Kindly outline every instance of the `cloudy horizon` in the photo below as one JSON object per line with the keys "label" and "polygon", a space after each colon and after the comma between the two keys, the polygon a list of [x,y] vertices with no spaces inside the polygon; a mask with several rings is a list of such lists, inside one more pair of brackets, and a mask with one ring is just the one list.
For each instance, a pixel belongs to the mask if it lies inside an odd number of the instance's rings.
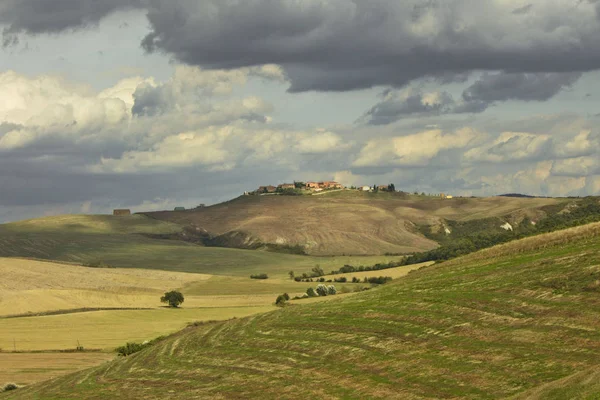
{"label": "cloudy horizon", "polygon": [[600,194],[600,106],[600,0],[411,0],[402,3],[392,0],[0,0],[0,222],[67,213],[106,213],[117,207],[148,211],[224,201],[260,185],[309,180],[335,180],[349,186],[393,183],[400,190],[482,197],[513,192],[544,196],[583,196]]}

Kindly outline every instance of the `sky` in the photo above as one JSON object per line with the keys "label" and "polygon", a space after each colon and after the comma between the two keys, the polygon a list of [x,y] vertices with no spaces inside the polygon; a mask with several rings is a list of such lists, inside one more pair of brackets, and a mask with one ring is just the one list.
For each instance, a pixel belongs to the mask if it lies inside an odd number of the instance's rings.
{"label": "sky", "polygon": [[313,180],[335,180],[346,185],[394,184],[400,190],[482,197],[514,192],[546,196],[600,195],[600,0],[257,0],[0,0],[0,222],[68,213],[108,213],[115,208],[149,211],[225,201],[261,185]]}

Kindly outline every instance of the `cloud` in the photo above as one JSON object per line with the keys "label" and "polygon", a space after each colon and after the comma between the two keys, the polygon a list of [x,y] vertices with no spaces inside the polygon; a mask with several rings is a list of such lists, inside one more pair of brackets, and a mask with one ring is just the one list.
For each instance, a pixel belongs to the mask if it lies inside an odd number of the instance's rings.
{"label": "cloud", "polygon": [[471,149],[464,154],[464,158],[468,161],[473,162],[484,162],[499,163],[523,160],[533,160],[545,156],[552,156],[552,144],[551,137],[547,135],[536,135],[528,133],[518,132],[504,132],[496,139],[491,143]]}
{"label": "cloud", "polygon": [[554,161],[552,167],[551,173],[553,176],[574,177],[584,177],[592,175],[600,174],[600,160],[596,157],[585,156],[587,157],[579,157]]}
{"label": "cloud", "polygon": [[403,91],[389,90],[385,92],[382,100],[363,115],[357,122],[364,122],[371,125],[383,125],[392,123],[405,118],[412,118],[430,116],[436,116],[448,114],[480,113],[486,110],[488,104],[482,101],[477,100],[469,101],[455,101],[451,94],[442,91],[424,92],[418,89],[409,88]]}
{"label": "cloud", "polygon": [[517,8],[512,11],[512,14],[517,15],[521,15],[528,14],[531,10],[533,8],[533,4],[528,4]]}
{"label": "cloud", "polygon": [[323,90],[348,90],[381,85],[402,86],[415,79],[476,70],[503,70],[517,72],[578,72],[596,69],[600,66],[598,37],[600,27],[594,13],[594,5],[587,2],[575,7],[567,2],[538,0],[516,11],[522,13],[534,7],[539,11],[527,19],[516,18],[510,2],[495,0],[474,2],[463,0],[447,1],[417,1],[399,2],[391,0],[365,1],[331,0],[308,0],[302,3],[287,1],[253,0],[241,3],[216,0],[203,1],[181,0],[175,4],[156,0],[150,2],[148,17],[152,30],[142,44],[149,51],[161,51],[172,55],[182,62],[212,68],[233,68],[274,63],[283,66],[291,82],[291,91]]}
{"label": "cloud", "polygon": [[513,1],[483,0],[475,3],[469,0],[412,0],[401,2],[393,0],[316,0],[296,1],[250,0],[242,2],[223,0],[108,0],[5,0],[0,7],[0,24],[4,24],[8,33],[53,33],[90,26],[112,12],[133,8],[143,8],[147,13],[150,31],[141,44],[149,52],[164,52],[180,62],[212,69],[234,69],[272,64],[281,65],[290,84],[290,91],[343,91],[381,85],[399,87],[419,78],[465,77],[471,71],[505,71],[513,73],[575,73],[600,69],[598,2],[582,1],[576,4],[559,0],[535,0],[516,8]]}
{"label": "cloud", "polygon": [[143,0],[104,0],[100,1],[94,0],[4,0],[0,5],[0,24],[6,24],[4,35],[8,35],[26,32],[30,34],[59,33],[64,31],[94,26],[102,19],[115,11],[141,7]]}
{"label": "cloud", "polygon": [[533,101],[546,101],[553,97],[561,91],[572,86],[581,76],[581,73],[499,73],[495,74],[485,74],[476,82],[464,91],[463,98],[466,102],[482,102],[488,104],[510,100]]}
{"label": "cloud", "polygon": [[354,167],[369,167],[388,166],[392,165],[399,166],[422,166],[426,165],[445,150],[465,148],[470,143],[478,137],[478,133],[472,129],[468,128],[464,128],[451,133],[445,133],[441,130],[430,130],[410,135],[397,137],[386,139],[377,139],[368,141],[353,164]]}
{"label": "cloud", "polygon": [[323,130],[321,130],[314,134],[299,138],[295,147],[298,152],[308,154],[323,154],[346,150],[348,147],[348,143],[344,143],[341,137],[335,133]]}

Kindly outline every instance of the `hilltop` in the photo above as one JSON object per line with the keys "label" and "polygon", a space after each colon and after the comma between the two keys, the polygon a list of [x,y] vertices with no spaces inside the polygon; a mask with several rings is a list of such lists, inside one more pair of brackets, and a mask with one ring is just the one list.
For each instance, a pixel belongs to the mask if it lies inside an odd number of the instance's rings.
{"label": "hilltop", "polygon": [[419,270],[396,282],[356,295],[316,304],[298,303],[274,312],[231,321],[190,327],[142,352],[96,368],[6,394],[5,398],[29,399],[72,398],[110,399],[117,393],[123,398],[302,398],[315,396],[331,398],[415,399],[424,398],[501,398],[532,395],[541,398],[593,398],[599,394],[596,383],[600,346],[597,324],[600,314],[600,222],[589,225],[513,242]]}
{"label": "hilltop", "polygon": [[191,228],[211,238],[211,245],[253,249],[267,246],[298,248],[311,255],[373,254],[422,252],[436,248],[441,240],[423,233],[444,232],[450,222],[485,220],[485,225],[478,228],[487,232],[501,232],[506,223],[516,226],[526,218],[532,221],[543,219],[549,212],[558,212],[565,203],[565,199],[499,197],[483,198],[462,198],[444,199],[439,197],[419,196],[387,192],[372,193],[353,190],[343,190],[308,196],[287,196],[279,195],[245,196],[223,203],[193,210],[144,213],[149,217]]}

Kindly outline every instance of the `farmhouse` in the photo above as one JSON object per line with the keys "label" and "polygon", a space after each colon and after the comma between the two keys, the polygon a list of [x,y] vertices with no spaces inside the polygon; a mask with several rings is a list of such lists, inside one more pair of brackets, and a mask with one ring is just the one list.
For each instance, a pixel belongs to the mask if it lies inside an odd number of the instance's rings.
{"label": "farmhouse", "polygon": [[343,187],[342,185],[337,182],[333,181],[327,181],[320,183],[322,185],[321,188],[326,189],[342,189]]}
{"label": "farmhouse", "polygon": [[277,189],[275,186],[270,185],[268,186],[260,186],[257,191],[257,193],[275,193]]}
{"label": "farmhouse", "polygon": [[320,188],[320,184],[317,182],[307,182],[305,186],[308,189],[318,189]]}
{"label": "farmhouse", "polygon": [[371,191],[371,187],[369,186],[363,186],[359,189],[363,191],[363,192],[367,192]]}
{"label": "farmhouse", "polygon": [[277,186],[277,189],[285,190],[288,189],[295,189],[295,184],[289,184],[285,183]]}
{"label": "farmhouse", "polygon": [[377,187],[378,191],[388,191],[389,186],[387,185],[378,185]]}
{"label": "farmhouse", "polygon": [[127,216],[131,215],[131,211],[128,209],[116,209],[113,211],[113,215],[116,216]]}

